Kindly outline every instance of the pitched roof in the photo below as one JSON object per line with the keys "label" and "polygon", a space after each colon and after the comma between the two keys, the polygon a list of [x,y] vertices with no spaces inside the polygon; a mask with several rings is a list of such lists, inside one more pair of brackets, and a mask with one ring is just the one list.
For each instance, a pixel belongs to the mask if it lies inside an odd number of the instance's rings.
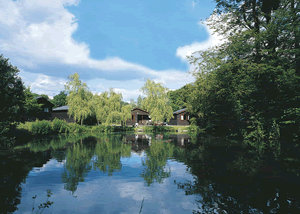
{"label": "pitched roof", "polygon": [[134,108],[130,111],[139,110],[143,111],[147,113],[150,113],[145,110],[138,107],[136,107]]}
{"label": "pitched roof", "polygon": [[178,110],[174,112],[172,113],[175,114],[176,114],[186,111],[186,108]]}
{"label": "pitched roof", "polygon": [[69,106],[62,106],[57,108],[56,108],[51,111],[54,111],[67,110],[69,109]]}

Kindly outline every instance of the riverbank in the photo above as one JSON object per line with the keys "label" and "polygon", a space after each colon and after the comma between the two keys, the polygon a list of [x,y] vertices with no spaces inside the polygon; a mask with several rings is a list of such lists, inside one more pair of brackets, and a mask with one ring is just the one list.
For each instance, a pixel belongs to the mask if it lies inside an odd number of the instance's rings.
{"label": "riverbank", "polygon": [[99,132],[136,132],[134,133],[143,132],[171,132],[178,133],[176,132],[189,133],[204,133],[199,127],[193,125],[189,126],[140,126],[136,127],[128,126],[101,125],[92,126],[80,125],[76,123],[67,123],[65,120],[55,119],[52,121],[46,121],[46,120],[22,123],[17,126],[16,132],[25,135],[30,135],[34,136],[43,135],[50,135],[72,133],[76,133]]}

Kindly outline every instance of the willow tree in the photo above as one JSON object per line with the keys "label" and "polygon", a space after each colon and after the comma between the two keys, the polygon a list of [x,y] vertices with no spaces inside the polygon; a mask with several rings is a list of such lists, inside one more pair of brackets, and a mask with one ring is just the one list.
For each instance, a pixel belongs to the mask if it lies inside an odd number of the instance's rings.
{"label": "willow tree", "polygon": [[67,104],[69,107],[68,113],[69,115],[74,117],[75,121],[80,122],[82,126],[84,120],[89,116],[92,115],[91,102],[90,102],[93,96],[93,95],[89,90],[86,84],[87,83],[84,83],[79,79],[80,77],[77,72],[75,74],[68,76],[69,80],[66,84],[65,88],[66,90],[69,94],[67,97]]}
{"label": "willow tree", "polygon": [[116,93],[111,87],[109,93],[109,96],[107,102],[105,106],[107,107],[108,111],[106,122],[108,124],[123,122],[127,121],[126,120],[131,118],[131,105],[124,105],[122,101],[122,94],[120,93]]}
{"label": "willow tree", "polygon": [[155,83],[155,82],[148,79],[144,85],[141,89],[141,91],[147,96],[143,99],[142,104],[142,108],[150,112],[151,120],[154,121],[162,121],[166,120],[169,121],[172,117],[173,119],[173,112],[172,108],[170,104],[169,98],[167,94],[168,89],[161,84],[163,83]]}
{"label": "willow tree", "polygon": [[109,124],[115,123],[124,122],[131,117],[131,105],[124,105],[124,102],[122,102],[122,95],[121,93],[117,93],[111,88],[108,92],[104,92],[99,95],[94,95],[92,103],[93,109],[94,112],[97,119],[98,123]]}
{"label": "willow tree", "polygon": [[106,121],[109,110],[108,106],[106,105],[108,100],[108,92],[104,92],[99,95],[95,94],[93,97],[92,102],[92,108],[96,117],[98,124],[103,123],[107,122]]}

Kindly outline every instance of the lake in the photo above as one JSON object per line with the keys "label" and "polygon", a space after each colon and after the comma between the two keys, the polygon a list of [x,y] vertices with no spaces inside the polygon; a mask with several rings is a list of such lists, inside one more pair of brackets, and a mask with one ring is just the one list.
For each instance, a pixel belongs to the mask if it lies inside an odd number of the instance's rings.
{"label": "lake", "polygon": [[[18,146],[14,151],[1,151],[0,208],[0,213],[31,213],[34,206],[34,214],[39,210],[38,206],[46,201],[53,202],[43,213],[174,213],[300,213],[300,175],[299,146],[289,150],[282,146],[278,146],[272,151],[268,149],[264,152],[238,141],[206,137],[190,136],[186,134],[140,134],[122,133],[100,134],[63,135],[44,138],[37,138],[29,140],[25,145]],[[52,195],[47,200],[47,190],[51,191]]]}

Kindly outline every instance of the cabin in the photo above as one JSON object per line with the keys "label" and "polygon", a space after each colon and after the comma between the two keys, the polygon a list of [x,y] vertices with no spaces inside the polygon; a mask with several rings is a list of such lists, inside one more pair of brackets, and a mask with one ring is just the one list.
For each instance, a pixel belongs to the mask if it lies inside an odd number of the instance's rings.
{"label": "cabin", "polygon": [[41,110],[37,112],[33,113],[35,114],[29,115],[27,116],[27,120],[33,120],[37,119],[42,120],[51,120],[52,109],[54,106],[48,99],[41,96],[33,98],[36,99],[38,104],[41,104]]}
{"label": "cabin", "polygon": [[190,116],[187,112],[185,107],[184,109],[176,110],[178,111],[173,112],[173,117],[175,118],[170,119],[169,123],[167,124],[172,125],[182,125],[180,126],[190,125],[190,120],[189,122]]}
{"label": "cabin", "polygon": [[131,110],[131,121],[130,119],[126,121],[126,125],[131,126],[136,124],[137,122],[140,125],[146,125],[150,124],[151,121],[149,112],[147,112],[147,111],[137,107],[136,107]]}
{"label": "cabin", "polygon": [[63,106],[55,108],[52,111],[52,119],[57,118],[62,119],[69,123],[75,122],[74,118],[73,117],[69,117],[68,113],[69,107],[70,106]]}

